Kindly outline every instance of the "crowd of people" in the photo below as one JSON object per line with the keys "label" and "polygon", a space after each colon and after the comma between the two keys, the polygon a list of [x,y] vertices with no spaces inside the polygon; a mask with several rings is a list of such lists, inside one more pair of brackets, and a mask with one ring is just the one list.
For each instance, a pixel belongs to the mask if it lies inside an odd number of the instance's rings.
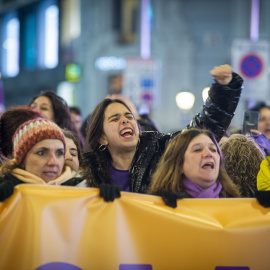
{"label": "crowd of people", "polygon": [[229,65],[216,66],[210,72],[214,80],[209,91],[209,95],[200,112],[194,116],[187,127],[174,133],[161,133],[150,118],[139,114],[130,99],[118,95],[109,95],[99,103],[83,124],[79,107],[69,107],[65,101],[52,91],[45,91],[33,97],[27,105],[10,107],[0,116],[0,202],[11,196],[16,185],[26,183],[46,185],[65,185],[77,187],[96,187],[100,189],[100,195],[106,202],[121,197],[121,191],[149,194],[162,197],[166,205],[177,208],[177,200],[183,198],[225,198],[256,197],[264,207],[270,207],[270,159],[268,155],[270,150],[270,108],[264,105],[258,109],[260,116],[258,130],[252,130],[247,134],[226,134],[238,104],[243,88],[243,80],[238,74],[234,73]]}

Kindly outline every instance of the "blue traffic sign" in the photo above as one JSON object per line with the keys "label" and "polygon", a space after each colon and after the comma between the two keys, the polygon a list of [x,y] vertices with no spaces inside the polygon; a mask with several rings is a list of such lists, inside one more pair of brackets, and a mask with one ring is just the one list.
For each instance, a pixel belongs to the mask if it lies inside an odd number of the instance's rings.
{"label": "blue traffic sign", "polygon": [[243,57],[243,58],[240,63],[240,68],[243,75],[249,78],[254,78],[260,75],[263,69],[263,62],[261,58],[258,55],[254,54],[250,54]]}

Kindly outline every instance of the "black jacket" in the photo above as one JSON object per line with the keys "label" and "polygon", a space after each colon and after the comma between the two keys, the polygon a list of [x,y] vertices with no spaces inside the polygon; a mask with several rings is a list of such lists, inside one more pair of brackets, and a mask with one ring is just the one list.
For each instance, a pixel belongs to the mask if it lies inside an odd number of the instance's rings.
{"label": "black jacket", "polygon": [[[0,180],[0,184],[5,182],[8,181],[12,182],[14,186],[18,185],[19,184],[27,184],[27,183],[21,180],[13,175],[9,173],[4,176],[6,177],[1,177]],[[63,186],[75,186],[79,184],[80,182],[84,180],[84,178],[78,177],[74,177],[61,184]]]}
{"label": "black jacket", "polygon": [[[0,178],[0,202],[2,202],[13,194],[14,188],[16,185],[23,184],[27,184],[21,180],[13,175],[9,173],[4,176]],[[68,186],[74,186],[78,184],[83,180],[85,179],[81,178],[76,178],[74,177],[61,184],[61,185]]]}
{"label": "black jacket", "polygon": [[[209,92],[209,97],[206,101],[200,113],[196,115],[185,129],[188,129],[193,127],[210,129],[214,133],[218,141],[219,141],[230,124],[232,117],[233,117],[241,95],[243,81],[241,77],[235,73],[233,73],[233,78],[230,84],[225,86],[219,84],[214,81]],[[129,186],[131,192],[142,193],[146,193],[151,180],[151,176],[155,170],[158,162],[164,152],[169,141],[177,135],[180,131],[170,134],[166,134],[158,132],[150,132],[141,132],[140,137],[140,143],[133,159],[131,167],[129,171]],[[97,187],[102,183],[111,183],[111,181],[108,170],[108,160],[101,160],[97,153],[92,151],[84,154],[86,163],[89,167],[90,175],[89,179],[87,179],[89,187]]]}

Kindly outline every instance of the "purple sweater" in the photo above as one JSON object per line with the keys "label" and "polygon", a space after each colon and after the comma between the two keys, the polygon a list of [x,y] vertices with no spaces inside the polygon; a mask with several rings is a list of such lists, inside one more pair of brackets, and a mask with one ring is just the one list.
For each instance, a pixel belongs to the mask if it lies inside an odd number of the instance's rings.
{"label": "purple sweater", "polygon": [[129,193],[129,170],[119,170],[115,168],[110,164],[109,169],[111,178],[114,185],[120,186],[122,187],[122,191],[128,191]]}

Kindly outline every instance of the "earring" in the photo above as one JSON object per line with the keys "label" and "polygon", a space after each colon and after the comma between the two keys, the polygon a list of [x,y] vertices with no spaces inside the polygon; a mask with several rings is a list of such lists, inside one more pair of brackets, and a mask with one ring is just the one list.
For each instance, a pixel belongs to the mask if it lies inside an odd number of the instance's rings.
{"label": "earring", "polygon": [[101,144],[98,149],[100,150],[98,151],[102,151],[106,150],[107,146],[106,148],[106,145],[103,145]]}

